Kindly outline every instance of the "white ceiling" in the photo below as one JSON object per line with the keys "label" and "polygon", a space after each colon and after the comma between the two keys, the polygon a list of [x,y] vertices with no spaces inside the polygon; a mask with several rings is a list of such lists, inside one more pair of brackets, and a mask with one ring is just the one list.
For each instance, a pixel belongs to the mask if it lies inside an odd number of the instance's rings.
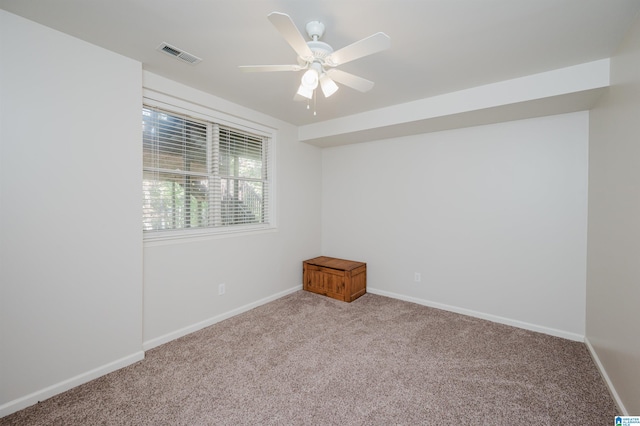
{"label": "white ceiling", "polygon": [[[142,62],[144,69],[296,125],[310,124],[442,94],[609,57],[613,54],[640,11],[640,0],[239,0],[0,0],[1,8]],[[319,20],[327,26],[323,40],[338,49],[379,31],[391,37],[391,49],[342,65],[341,69],[374,81],[376,85],[370,92],[361,93],[344,86],[329,99],[317,98],[317,117],[306,109],[306,102],[293,102],[301,72],[241,73],[237,65],[295,64],[296,54],[266,18],[273,10],[288,14],[302,31],[308,21]],[[204,59],[197,66],[186,64],[155,50],[163,41]]]}

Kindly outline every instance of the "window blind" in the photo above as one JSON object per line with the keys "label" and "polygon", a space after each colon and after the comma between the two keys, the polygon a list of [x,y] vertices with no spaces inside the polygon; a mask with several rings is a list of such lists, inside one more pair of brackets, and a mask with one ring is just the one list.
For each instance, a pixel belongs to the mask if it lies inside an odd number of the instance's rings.
{"label": "window blind", "polygon": [[217,228],[253,224],[269,224],[269,179],[267,166],[269,138],[226,126],[150,107],[144,107],[142,113],[143,139],[143,228],[146,232],[200,228]]}

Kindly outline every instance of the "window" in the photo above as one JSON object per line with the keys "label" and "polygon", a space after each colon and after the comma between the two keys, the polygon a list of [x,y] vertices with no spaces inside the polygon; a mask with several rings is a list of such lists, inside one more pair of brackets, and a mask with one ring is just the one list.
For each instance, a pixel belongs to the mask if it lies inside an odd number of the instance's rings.
{"label": "window", "polygon": [[270,138],[220,124],[145,106],[142,111],[143,141],[143,229],[147,235],[161,231],[217,229],[234,229],[269,225],[269,198],[270,180],[268,164]]}

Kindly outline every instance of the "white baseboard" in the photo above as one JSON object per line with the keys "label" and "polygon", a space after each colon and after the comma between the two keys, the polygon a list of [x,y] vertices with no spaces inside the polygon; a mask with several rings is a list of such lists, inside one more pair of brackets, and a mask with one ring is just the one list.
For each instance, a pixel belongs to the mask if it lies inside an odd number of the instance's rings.
{"label": "white baseboard", "polygon": [[48,387],[4,404],[0,406],[0,418],[21,410],[58,394],[112,372],[130,365],[144,359],[144,352],[140,351],[89,371]]}
{"label": "white baseboard", "polygon": [[542,326],[511,319],[494,315],[457,307],[414,297],[368,287],[366,291],[370,293],[410,302],[426,306],[461,314],[515,327],[563,338],[574,341],[584,342],[584,335]]}
{"label": "white baseboard", "polygon": [[612,397],[618,406],[621,411],[622,415],[629,416],[629,414],[621,400],[610,379],[594,348],[587,337],[585,337],[584,341],[594,361],[610,392]]}
{"label": "white baseboard", "polygon": [[267,297],[232,310],[175,331],[156,338],[151,339],[143,342],[143,349],[146,351],[204,328],[262,305],[278,299],[302,289],[302,285],[294,287]]}

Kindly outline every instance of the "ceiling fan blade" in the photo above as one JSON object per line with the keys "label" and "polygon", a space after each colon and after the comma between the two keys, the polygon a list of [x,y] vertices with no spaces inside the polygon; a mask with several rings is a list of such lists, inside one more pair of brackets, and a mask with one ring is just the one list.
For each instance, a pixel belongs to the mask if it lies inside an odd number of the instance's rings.
{"label": "ceiling fan blade", "polygon": [[352,88],[361,92],[366,92],[372,89],[374,85],[374,82],[365,79],[349,73],[342,71],[338,69],[330,69],[325,73],[335,81],[344,85]]}
{"label": "ceiling fan blade", "polygon": [[265,72],[286,71],[298,71],[304,68],[298,65],[251,65],[249,66],[239,66],[240,70],[244,72]]}
{"label": "ceiling fan blade", "polygon": [[311,58],[313,58],[313,54],[302,34],[301,34],[288,14],[273,12],[267,16],[271,22],[281,34],[288,43],[303,60],[307,61]]}
{"label": "ceiling fan blade", "polygon": [[390,47],[390,38],[384,32],[379,32],[338,50],[329,55],[325,60],[330,66],[337,66],[386,49]]}

